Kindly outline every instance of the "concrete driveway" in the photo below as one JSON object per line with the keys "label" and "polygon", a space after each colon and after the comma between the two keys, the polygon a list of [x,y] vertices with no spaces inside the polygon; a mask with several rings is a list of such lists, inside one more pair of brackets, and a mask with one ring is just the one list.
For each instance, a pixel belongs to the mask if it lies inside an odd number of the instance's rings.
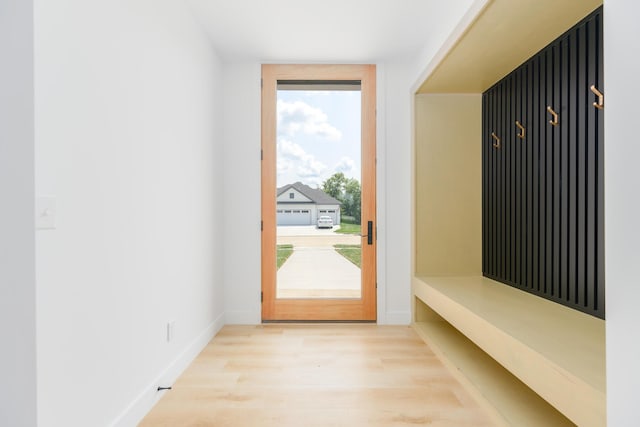
{"label": "concrete driveway", "polygon": [[277,272],[277,298],[361,298],[361,270],[334,250],[333,244],[349,244],[356,245],[361,244],[362,238],[357,235],[335,234],[337,227],[333,229],[318,229],[314,226],[282,226],[277,228],[277,244],[293,244],[294,250],[292,254]]}
{"label": "concrete driveway", "polygon": [[361,244],[362,239],[359,235],[341,234],[334,232],[338,229],[338,225],[332,229],[318,229],[314,226],[279,226],[277,229],[277,244],[291,244],[295,247],[331,247],[336,244]]}
{"label": "concrete driveway", "polygon": [[323,236],[335,234],[335,231],[339,229],[339,226],[334,226],[333,229],[325,228],[320,229],[313,225],[306,225],[302,226],[277,226],[277,236]]}

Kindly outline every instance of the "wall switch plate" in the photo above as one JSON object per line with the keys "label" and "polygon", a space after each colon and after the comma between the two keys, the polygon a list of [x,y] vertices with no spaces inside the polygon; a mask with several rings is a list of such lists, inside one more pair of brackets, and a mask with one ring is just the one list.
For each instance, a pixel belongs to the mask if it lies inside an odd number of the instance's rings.
{"label": "wall switch plate", "polygon": [[167,342],[171,342],[173,338],[174,334],[174,331],[175,321],[169,321],[166,326],[166,338]]}
{"label": "wall switch plate", "polygon": [[57,205],[55,196],[37,196],[35,205],[36,209],[35,216],[35,225],[37,230],[50,229],[56,229],[56,216],[57,210],[56,205]]}

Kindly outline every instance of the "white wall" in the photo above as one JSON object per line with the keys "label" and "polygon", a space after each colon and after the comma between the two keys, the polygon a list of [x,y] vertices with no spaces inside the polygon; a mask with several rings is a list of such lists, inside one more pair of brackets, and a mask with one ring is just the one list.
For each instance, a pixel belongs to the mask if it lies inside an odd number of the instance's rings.
{"label": "white wall", "polygon": [[0,425],[21,427],[36,426],[36,337],[35,284],[34,206],[33,65],[33,2],[26,0],[3,0],[0,4],[0,204],[0,325],[2,325],[0,359]]}
{"label": "white wall", "polygon": [[260,84],[261,68],[258,61],[254,62],[224,64],[224,70],[224,176],[225,183],[224,198],[224,207],[227,221],[224,232],[224,258],[225,310],[227,322],[233,324],[259,324],[261,320],[260,292],[261,288],[261,269],[260,228],[261,212],[260,193],[261,174],[260,153],[261,141],[260,108],[261,96]]}
{"label": "white wall", "polygon": [[[221,65],[208,41],[180,1],[171,0],[39,0],[35,7],[36,157],[36,194],[57,197],[57,229],[37,231],[38,389],[40,426],[75,426],[134,425],[157,399],[156,386],[167,386],[224,322],[223,257],[223,229],[222,76]],[[175,321],[173,341],[166,341],[166,323]]]}
{"label": "white wall", "polygon": [[411,182],[411,94],[409,89],[411,64],[407,62],[397,61],[379,65],[378,86],[379,105],[378,110],[378,138],[379,142],[378,171],[378,209],[379,213],[378,234],[379,261],[378,274],[379,323],[392,324],[407,324],[411,321],[410,304],[411,286],[410,282]]}
{"label": "white wall", "polygon": [[640,311],[637,306],[640,299],[640,275],[637,270],[640,259],[640,203],[637,187],[640,182],[640,169],[638,165],[640,150],[636,126],[640,112],[640,107],[638,103],[640,62],[636,41],[640,39],[640,28],[636,22],[640,12],[640,6],[635,0],[606,0],[604,14],[605,96],[605,241],[607,372],[608,426],[630,426],[638,424],[638,390],[640,386],[640,344],[637,338],[637,329],[640,324]]}

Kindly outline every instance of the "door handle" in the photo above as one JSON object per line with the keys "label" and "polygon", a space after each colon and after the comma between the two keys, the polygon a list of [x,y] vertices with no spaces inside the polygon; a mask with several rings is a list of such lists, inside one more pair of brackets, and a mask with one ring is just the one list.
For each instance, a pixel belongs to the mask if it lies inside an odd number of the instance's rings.
{"label": "door handle", "polygon": [[367,224],[367,234],[361,237],[367,237],[367,243],[368,245],[372,245],[373,243],[373,221],[368,221]]}
{"label": "door handle", "polygon": [[363,235],[361,233],[360,237],[367,237],[367,243],[368,245],[372,245],[373,243],[373,221],[368,221],[367,224],[367,234]]}

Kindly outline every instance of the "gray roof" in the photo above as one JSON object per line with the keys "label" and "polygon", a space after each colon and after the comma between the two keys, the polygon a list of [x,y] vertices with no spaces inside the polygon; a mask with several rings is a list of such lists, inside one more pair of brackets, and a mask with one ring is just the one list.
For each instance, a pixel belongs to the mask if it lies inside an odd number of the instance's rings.
{"label": "gray roof", "polygon": [[[297,182],[293,184],[288,184],[284,186],[277,189],[277,196],[279,196],[287,191],[292,188],[296,190],[317,204],[325,204],[329,205],[333,204],[340,205],[341,202],[327,194],[323,191],[319,189],[314,189],[300,182]],[[288,203],[286,202],[279,202],[282,203]]]}

